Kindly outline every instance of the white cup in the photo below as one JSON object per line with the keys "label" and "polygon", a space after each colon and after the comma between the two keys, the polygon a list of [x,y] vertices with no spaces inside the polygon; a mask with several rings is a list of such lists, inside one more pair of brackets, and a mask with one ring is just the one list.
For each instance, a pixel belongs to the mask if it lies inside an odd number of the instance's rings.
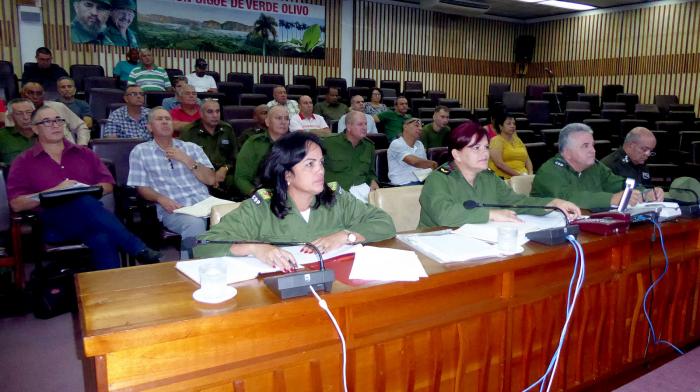
{"label": "white cup", "polygon": [[227,266],[225,263],[215,262],[210,262],[200,265],[199,270],[200,284],[201,290],[209,295],[217,295],[221,293],[226,286],[227,270]]}
{"label": "white cup", "polygon": [[517,250],[518,236],[518,230],[516,227],[508,226],[498,227],[497,236],[497,247],[499,251],[506,253],[512,253]]}

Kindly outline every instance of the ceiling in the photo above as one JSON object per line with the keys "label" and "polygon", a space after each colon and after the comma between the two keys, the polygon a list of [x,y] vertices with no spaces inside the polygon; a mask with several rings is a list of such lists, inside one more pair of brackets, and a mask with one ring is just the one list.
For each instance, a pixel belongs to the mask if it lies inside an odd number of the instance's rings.
{"label": "ceiling", "polygon": [[[553,16],[576,13],[576,11],[531,3],[513,0],[475,0],[490,5],[490,10],[483,15],[525,20]],[[600,9],[645,3],[655,2],[646,0],[566,0],[571,2],[589,5],[596,7]],[[399,2],[419,5],[421,0],[399,0]]]}

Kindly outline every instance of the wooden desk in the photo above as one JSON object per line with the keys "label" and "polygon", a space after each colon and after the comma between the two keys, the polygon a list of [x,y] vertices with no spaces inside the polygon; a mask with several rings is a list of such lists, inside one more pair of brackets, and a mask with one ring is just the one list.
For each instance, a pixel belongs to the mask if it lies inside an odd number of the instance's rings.
{"label": "wooden desk", "polygon": [[[570,245],[548,247],[530,243],[523,255],[480,265],[442,265],[420,256],[430,276],[417,282],[381,284],[352,287],[336,282],[332,293],[324,295],[347,338],[349,363],[348,370],[349,387],[355,391],[519,391],[539,377],[551,356],[563,324],[566,290],[572,272],[574,252]],[[238,297],[218,306],[198,304],[190,297],[197,285],[176,271],[172,263],[80,274],[77,280],[85,357],[94,359],[99,390],[126,391],[167,391],[190,390],[215,391],[342,391],[340,343],[330,322],[312,297],[280,301],[258,279],[238,284]],[[649,280],[650,225],[637,227],[627,234],[608,237],[581,235],[587,261],[586,282],[574,316],[554,387],[574,391],[594,386],[596,382],[642,364],[648,329],[642,311],[642,299]],[[700,220],[664,224],[664,235],[671,263],[668,274],[654,293],[653,317],[657,333],[679,346],[699,341]],[[652,259],[654,277],[662,271],[664,262],[657,238]],[[650,358],[669,353],[667,348],[651,346]],[[381,245],[405,248],[399,241],[389,240]]]}

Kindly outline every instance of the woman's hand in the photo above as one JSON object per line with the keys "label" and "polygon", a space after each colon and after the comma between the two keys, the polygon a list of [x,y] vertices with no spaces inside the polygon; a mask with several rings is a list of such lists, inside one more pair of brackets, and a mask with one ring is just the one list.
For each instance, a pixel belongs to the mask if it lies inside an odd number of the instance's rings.
{"label": "woman's hand", "polygon": [[581,216],[581,212],[578,206],[568,201],[560,199],[554,199],[546,206],[556,207],[564,211],[566,214],[569,221],[576,219]]}
{"label": "woman's hand", "polygon": [[489,210],[489,221],[500,222],[512,222],[521,223],[522,221],[518,218],[516,213],[511,210]]}
{"label": "woman's hand", "polygon": [[[256,244],[251,246],[251,252],[253,256],[267,264],[276,267],[285,272],[290,272],[296,269],[296,262],[292,254],[285,250],[272,245],[264,244]],[[231,252],[235,254],[235,251],[232,246]]]}
{"label": "woman's hand", "polygon": [[[321,253],[327,253],[337,249],[346,244],[347,240],[348,233],[345,231],[341,231],[322,237],[320,237],[311,243],[318,248]],[[304,247],[301,251],[304,253],[314,253],[313,250],[308,247]]]}

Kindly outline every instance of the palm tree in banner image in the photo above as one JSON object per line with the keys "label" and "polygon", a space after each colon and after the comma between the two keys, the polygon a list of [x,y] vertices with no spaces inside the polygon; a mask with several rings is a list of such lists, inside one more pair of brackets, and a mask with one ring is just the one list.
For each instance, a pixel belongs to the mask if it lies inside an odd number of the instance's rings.
{"label": "palm tree in banner image", "polygon": [[259,18],[255,22],[253,28],[254,33],[261,37],[263,41],[262,46],[263,52],[263,56],[266,56],[266,45],[268,40],[272,39],[272,40],[276,39],[277,35],[277,31],[278,23],[272,16],[261,14]]}

